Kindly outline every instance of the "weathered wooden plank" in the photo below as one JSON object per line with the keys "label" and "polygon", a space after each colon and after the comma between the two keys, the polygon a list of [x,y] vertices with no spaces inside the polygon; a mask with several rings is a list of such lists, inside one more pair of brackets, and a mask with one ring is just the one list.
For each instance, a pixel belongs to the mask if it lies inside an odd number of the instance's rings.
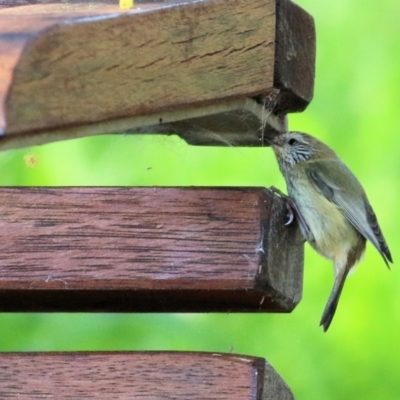
{"label": "weathered wooden plank", "polygon": [[[285,121],[270,113],[273,109],[280,113],[304,108],[311,98],[314,72],[313,29],[306,25],[313,20],[300,7],[288,7],[293,18],[289,19],[274,10],[281,0],[211,0],[136,3],[136,7],[128,11],[120,10],[115,1],[96,2],[32,0],[34,5],[2,8],[1,5],[11,5],[8,0],[0,0],[0,131],[2,135],[0,150],[105,133],[123,132],[140,127],[155,127],[159,124],[207,116],[216,117],[205,121],[206,127],[194,125],[185,138],[189,143],[225,145],[233,137],[236,145],[264,145],[257,137],[262,125],[267,132],[285,131]],[[245,121],[257,126],[256,134],[243,123],[242,113],[248,113],[248,97],[256,97],[262,112],[252,105]],[[222,125],[240,127],[242,131],[222,131],[223,138],[207,133]],[[173,124],[159,128],[163,132],[172,127],[169,133],[182,132],[181,126]],[[290,68],[291,74],[278,72],[287,70],[286,61],[295,66]],[[299,30],[298,19],[305,21]],[[30,1],[20,0],[16,4],[26,4]],[[277,18],[285,19],[284,26]],[[308,46],[301,45],[307,39]]]}
{"label": "weathered wooden plank", "polygon": [[[0,53],[12,58],[14,69],[13,82],[7,93],[1,92],[7,103],[5,133],[12,134],[41,130],[46,128],[90,123],[129,116],[134,116],[207,103],[238,96],[248,96],[259,93],[272,86],[275,27],[275,0],[202,0],[193,2],[141,4],[128,11],[119,10],[117,2],[112,5],[100,3],[49,4],[1,9]],[[14,47],[11,55],[9,49],[11,42]]]}
{"label": "weathered wooden plank", "polygon": [[0,357],[1,372],[0,377],[0,398],[12,398],[17,397],[33,399],[49,397],[60,399],[96,398],[109,399],[178,399],[253,400],[292,400],[293,396],[286,384],[273,368],[263,358],[215,353],[177,352],[122,352],[82,353],[2,353]]}
{"label": "weathered wooden plank", "polygon": [[259,188],[70,188],[0,188],[0,311],[26,311],[35,310],[58,311],[204,311],[266,311],[287,312],[292,310],[301,298],[302,280],[303,248],[296,225],[284,227],[286,209],[281,200],[265,189]]}

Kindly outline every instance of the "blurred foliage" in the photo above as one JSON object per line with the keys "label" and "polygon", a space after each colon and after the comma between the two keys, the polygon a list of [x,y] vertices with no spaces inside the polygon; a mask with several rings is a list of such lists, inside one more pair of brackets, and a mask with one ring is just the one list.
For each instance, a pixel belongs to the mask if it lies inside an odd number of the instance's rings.
{"label": "blurred foliage", "polygon": [[[328,333],[324,334],[317,325],[332,285],[332,265],[307,247],[306,253],[303,300],[291,315],[233,314],[170,314],[164,315],[132,314],[0,314],[0,351],[61,350],[195,350],[233,352],[265,357],[284,378],[298,399],[400,399],[400,342],[398,338],[400,315],[399,267],[395,264],[391,272],[387,271],[377,252],[369,245],[365,259],[347,282],[336,316]],[[311,132],[331,145],[342,157],[364,184],[385,233],[395,261],[400,250],[398,229],[400,188],[400,120],[397,114],[400,104],[400,10],[397,0],[382,0],[377,3],[358,0],[337,0],[329,3],[312,0],[297,0],[299,4],[315,17],[317,29],[317,68],[315,98],[305,113],[290,116],[290,129]],[[113,185],[159,185],[276,186],[285,188],[271,151],[267,148],[250,149],[229,147],[213,148],[190,147],[176,137],[111,135],[53,144],[0,154],[0,185]],[[27,165],[27,159],[35,159],[35,165]]]}

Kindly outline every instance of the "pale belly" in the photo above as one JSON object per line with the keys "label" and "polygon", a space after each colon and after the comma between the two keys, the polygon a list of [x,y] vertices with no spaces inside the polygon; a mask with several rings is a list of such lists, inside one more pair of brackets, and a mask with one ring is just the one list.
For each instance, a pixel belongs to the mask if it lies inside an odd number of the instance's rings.
{"label": "pale belly", "polygon": [[315,191],[308,193],[303,193],[299,194],[297,190],[292,190],[290,195],[296,202],[298,208],[311,231],[313,237],[308,240],[312,247],[325,257],[332,260],[342,259],[346,259],[347,255],[351,248],[357,244],[360,239],[360,235],[339,210],[337,206],[329,201],[322,195]]}

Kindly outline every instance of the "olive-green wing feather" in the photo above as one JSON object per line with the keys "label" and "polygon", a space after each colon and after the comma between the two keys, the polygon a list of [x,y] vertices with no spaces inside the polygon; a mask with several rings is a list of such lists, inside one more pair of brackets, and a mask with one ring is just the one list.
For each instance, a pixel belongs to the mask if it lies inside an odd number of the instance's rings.
{"label": "olive-green wing feather", "polygon": [[378,223],[376,216],[359,181],[347,167],[346,165],[339,160],[322,161],[324,162],[319,161],[307,163],[306,173],[311,182],[328,200],[337,205],[342,213],[348,220],[366,239],[370,240],[380,253],[388,267],[388,261],[393,262],[390,252]]}

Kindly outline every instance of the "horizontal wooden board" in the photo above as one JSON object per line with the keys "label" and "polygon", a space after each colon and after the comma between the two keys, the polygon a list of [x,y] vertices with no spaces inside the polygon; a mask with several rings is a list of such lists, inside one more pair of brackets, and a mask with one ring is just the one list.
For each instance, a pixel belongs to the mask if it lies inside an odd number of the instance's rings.
{"label": "horizontal wooden board", "polygon": [[279,311],[291,311],[301,298],[303,255],[303,246],[296,225],[284,226],[286,209],[281,199],[261,188],[0,188],[0,310],[95,311]]}
{"label": "horizontal wooden board", "polygon": [[73,399],[99,398],[104,399],[180,399],[251,400],[292,400],[293,396],[284,382],[272,367],[261,358],[217,353],[161,352],[129,352],[109,353],[0,353],[1,372],[0,377],[0,398],[12,398],[16,397],[33,399],[42,398]]}
{"label": "horizontal wooden board", "polygon": [[6,99],[6,110],[4,131],[9,134],[37,131],[52,127],[71,126],[151,113],[214,102],[239,96],[244,97],[260,93],[273,86],[275,22],[275,0],[201,0],[190,2],[140,4],[128,11],[120,10],[117,2],[110,4],[97,3],[51,4],[7,8],[0,11],[0,54],[10,60],[5,67],[7,75],[13,71],[12,81],[1,88],[0,96]]}
{"label": "horizontal wooden board", "polygon": [[[153,128],[158,132],[179,134],[192,144],[235,145],[264,145],[263,133],[275,133],[286,130],[285,118],[279,118],[288,112],[303,110],[312,99],[315,58],[315,35],[312,17],[289,0],[206,0],[136,1],[133,9],[123,10],[118,7],[118,1],[52,0],[0,0],[0,150],[34,145],[86,136]],[[190,129],[181,130],[188,124],[172,124],[186,119],[192,122]],[[252,99],[258,106],[246,104]]]}

